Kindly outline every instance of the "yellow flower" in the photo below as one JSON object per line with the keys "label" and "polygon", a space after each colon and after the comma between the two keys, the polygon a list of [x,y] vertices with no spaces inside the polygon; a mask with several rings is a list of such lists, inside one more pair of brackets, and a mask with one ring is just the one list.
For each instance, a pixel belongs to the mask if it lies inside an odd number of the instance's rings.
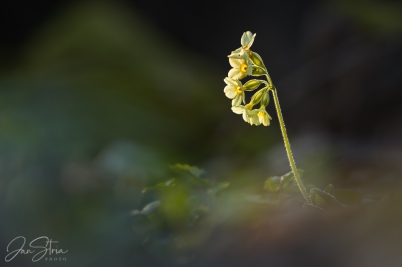
{"label": "yellow flower", "polygon": [[252,63],[249,59],[247,53],[241,52],[241,53],[237,55],[233,55],[233,54],[229,56],[229,62],[232,67],[228,74],[228,77],[234,79],[240,80],[244,78],[248,75],[252,75]]}
{"label": "yellow flower", "polygon": [[266,112],[265,107],[266,106],[261,106],[260,109],[256,110],[258,112],[257,115],[260,123],[264,125],[265,126],[269,126],[270,124],[270,120],[272,120],[271,116]]}
{"label": "yellow flower", "polygon": [[224,79],[224,81],[227,85],[224,89],[225,94],[228,98],[232,99],[232,106],[237,106],[243,102],[244,104],[245,100],[245,96],[244,89],[242,83],[238,80],[233,79],[228,77]]}
{"label": "yellow flower", "polygon": [[258,111],[256,110],[252,110],[253,105],[249,104],[248,104],[244,106],[243,105],[235,106],[232,107],[232,111],[237,114],[242,114],[242,116],[244,120],[245,121],[251,125],[260,125],[260,123],[258,115],[257,116]]}

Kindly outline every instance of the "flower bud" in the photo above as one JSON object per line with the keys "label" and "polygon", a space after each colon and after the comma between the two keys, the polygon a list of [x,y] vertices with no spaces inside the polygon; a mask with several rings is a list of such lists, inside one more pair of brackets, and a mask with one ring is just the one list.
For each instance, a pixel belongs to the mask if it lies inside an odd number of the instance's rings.
{"label": "flower bud", "polygon": [[245,90],[251,91],[256,89],[265,81],[261,80],[258,80],[254,79],[252,80],[251,80],[245,83],[243,87],[244,87]]}
{"label": "flower bud", "polygon": [[248,32],[244,32],[241,38],[241,44],[243,48],[243,49],[248,50],[250,48],[254,41],[256,34],[253,35],[250,31],[246,31]]}
{"label": "flower bud", "polygon": [[265,106],[264,107],[268,106],[270,98],[269,94],[269,90],[266,90],[265,94],[262,96],[261,101],[261,106]]}
{"label": "flower bud", "polygon": [[249,53],[249,57],[255,65],[256,65],[265,69],[266,68],[263,62],[261,57],[256,53],[252,51],[249,51],[252,53]]}
{"label": "flower bud", "polygon": [[252,98],[251,99],[250,103],[253,105],[254,105],[258,104],[261,100],[263,96],[267,90],[266,89],[262,89],[260,90],[254,94]]}
{"label": "flower bud", "polygon": [[267,72],[262,68],[257,66],[253,66],[252,69],[252,76],[259,76],[267,74]]}

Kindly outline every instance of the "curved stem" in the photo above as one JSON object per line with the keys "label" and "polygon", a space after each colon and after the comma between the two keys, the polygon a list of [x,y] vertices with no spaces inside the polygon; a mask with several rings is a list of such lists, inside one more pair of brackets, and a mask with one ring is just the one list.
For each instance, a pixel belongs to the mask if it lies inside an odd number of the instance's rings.
{"label": "curved stem", "polygon": [[287,134],[281,110],[279,103],[279,101],[276,89],[273,85],[271,90],[273,95],[275,105],[277,113],[284,142],[289,162],[297,184],[301,192],[308,204],[311,204],[311,200],[308,194],[306,189],[303,184],[297,169],[296,164],[294,160],[290,144]]}
{"label": "curved stem", "polygon": [[297,170],[296,164],[294,160],[291,148],[283,118],[281,110],[277,93],[277,91],[267,70],[265,68],[265,70],[267,74],[265,75],[269,84],[270,89],[272,92],[277,113],[284,142],[289,162],[294,176],[297,184],[303,196],[309,205],[312,203],[310,198]]}

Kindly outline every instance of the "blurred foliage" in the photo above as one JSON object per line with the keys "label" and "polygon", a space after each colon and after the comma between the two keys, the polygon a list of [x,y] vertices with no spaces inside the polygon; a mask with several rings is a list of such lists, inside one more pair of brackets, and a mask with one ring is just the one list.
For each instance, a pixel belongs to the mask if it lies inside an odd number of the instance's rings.
{"label": "blurred foliage", "polygon": [[[135,210],[131,212],[136,233],[146,242],[145,245],[169,257],[174,261],[180,256],[181,260],[190,257],[189,251],[202,245],[209,239],[208,228],[212,227],[205,218],[209,215],[211,209],[215,206],[216,197],[219,192],[230,185],[226,182],[218,182],[201,177],[204,171],[196,167],[182,164],[177,164],[170,167],[171,171],[172,179],[157,184],[144,189],[143,193],[147,193],[143,198],[153,197],[159,199],[149,203],[141,210]],[[151,196],[146,195],[155,191]]]}
{"label": "blurred foliage", "polygon": [[[46,28],[35,36],[35,40],[28,44],[20,63],[16,68],[4,73],[0,79],[1,89],[1,114],[4,127],[1,133],[3,141],[21,148],[42,152],[45,148],[51,153],[72,157],[90,156],[111,141],[122,138],[134,139],[144,145],[158,148],[159,152],[178,158],[187,151],[196,150],[202,151],[202,145],[207,141],[205,137],[215,128],[221,117],[221,107],[218,100],[221,95],[221,81],[213,76],[215,68],[207,62],[176,47],[162,36],[155,33],[138,15],[134,16],[118,6],[101,2],[81,4],[66,11],[65,15],[61,15]],[[198,136],[198,142],[193,141],[194,136]],[[200,159],[199,155],[193,153],[194,157]]]}
{"label": "blurred foliage", "polygon": [[[0,133],[0,185],[2,242],[8,242],[16,236],[25,235],[28,239],[40,234],[52,236],[71,249],[71,259],[75,266],[87,266],[96,263],[102,253],[124,254],[124,258],[133,258],[133,262],[141,261],[148,256],[142,255],[141,240],[127,235],[131,230],[127,220],[128,212],[139,204],[142,189],[144,185],[165,175],[164,165],[184,157],[190,161],[200,160],[208,150],[209,135],[216,127],[221,118],[219,100],[222,84],[214,75],[215,69],[212,64],[178,47],[156,31],[140,15],[130,13],[122,6],[105,2],[84,2],[72,6],[59,14],[28,43],[16,64],[0,74],[0,118],[2,129]],[[183,197],[171,199],[172,203],[181,203],[187,195],[186,189],[182,187],[176,192]],[[109,243],[102,243],[95,241],[103,238]],[[29,265],[29,259],[20,259]],[[187,214],[178,212],[177,217]]]}
{"label": "blurred foliage", "polygon": [[[133,218],[133,226],[137,235],[144,240],[144,246],[157,255],[162,259],[169,259],[170,263],[207,266],[210,261],[202,254],[208,251],[209,255],[216,255],[227,250],[232,251],[233,248],[214,246],[213,241],[226,243],[218,238],[233,242],[233,246],[239,246],[246,250],[250,245],[257,252],[250,254],[261,260],[265,258],[264,252],[267,248],[261,248],[259,242],[263,242],[271,247],[275,246],[275,231],[296,231],[299,237],[293,235],[290,239],[314,243],[314,238],[309,239],[301,233],[319,235],[326,231],[332,231],[339,232],[338,224],[351,230],[356,223],[365,229],[365,233],[369,235],[373,227],[363,221],[370,219],[375,225],[382,224],[389,220],[401,220],[400,216],[395,217],[389,209],[400,200],[401,195],[397,192],[391,201],[388,195],[381,198],[375,199],[351,190],[335,189],[331,183],[323,190],[309,184],[312,205],[306,204],[296,184],[292,173],[267,178],[264,184],[265,193],[245,195],[239,199],[239,193],[230,189],[222,191],[219,197],[215,196],[216,190],[210,190],[214,187],[221,189],[227,188],[228,183],[215,183],[201,177],[202,170],[193,166],[178,164],[171,167],[172,173],[168,180],[144,189],[144,200],[150,197],[145,195],[156,190],[157,194],[152,195],[153,201],[147,204],[140,210],[131,211]],[[242,241],[227,235],[242,235],[236,232],[239,221],[241,229],[247,233],[242,237],[248,242],[243,245]],[[265,239],[255,243],[255,239],[249,228],[262,227],[256,235],[263,235]],[[222,208],[227,209],[232,205],[236,206],[235,211],[223,214]],[[247,263],[257,259],[247,258],[239,261]],[[220,226],[221,220],[229,230],[224,231]],[[398,258],[392,258],[396,262],[400,262]],[[350,222],[353,226],[345,226]],[[264,232],[271,233],[268,237]],[[212,263],[220,262],[213,259]],[[281,224],[287,225],[281,229]],[[345,220],[341,224],[338,220]],[[316,227],[315,231],[310,227]],[[207,248],[212,245],[212,249]]]}

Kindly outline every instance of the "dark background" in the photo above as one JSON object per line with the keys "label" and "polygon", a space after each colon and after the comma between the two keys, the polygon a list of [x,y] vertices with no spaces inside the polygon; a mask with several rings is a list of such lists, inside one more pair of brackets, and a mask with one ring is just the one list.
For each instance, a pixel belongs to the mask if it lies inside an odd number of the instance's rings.
{"label": "dark background", "polygon": [[[208,59],[215,68],[225,69],[228,65],[222,54],[228,54],[227,43],[238,41],[238,33],[248,29],[259,33],[254,49],[267,53],[266,57],[269,65],[273,65],[270,70],[277,83],[287,87],[282,89],[292,91],[288,97],[293,105],[284,103],[286,110],[295,109],[293,101],[302,102],[307,107],[320,104],[317,108],[307,108],[304,112],[292,110],[292,118],[299,114],[291,123],[300,123],[294,127],[300,128],[307,124],[336,134],[354,137],[370,137],[381,134],[376,126],[379,120],[386,124],[388,120],[397,121],[401,113],[398,103],[402,97],[399,89],[400,81],[400,38],[401,32],[400,5],[399,1],[294,1],[255,2],[240,8],[242,2],[214,3],[191,1],[120,1],[118,5],[128,11],[132,10],[158,31],[163,37],[174,43],[182,49]],[[67,9],[81,1],[3,1],[1,12],[2,61],[12,66],[21,60],[21,50],[51,21],[56,19]],[[343,90],[338,89],[341,82]],[[337,101],[344,101],[340,105]],[[382,111],[380,116],[378,110]]]}
{"label": "dark background", "polygon": [[[236,1],[220,2],[190,1],[2,1],[0,5],[0,235],[1,256],[10,240],[19,235],[26,236],[28,240],[42,235],[50,236],[71,251],[66,266],[151,266],[185,264],[196,266],[255,266],[271,264],[278,266],[378,266],[379,262],[388,266],[399,266],[400,260],[396,248],[400,247],[398,217],[387,224],[370,225],[358,215],[351,221],[341,217],[331,220],[329,226],[296,217],[300,225],[291,224],[292,219],[281,221],[268,236],[264,235],[267,219],[253,208],[237,203],[247,195],[260,194],[265,178],[289,171],[273,103],[267,108],[273,119],[270,127],[251,127],[230,110],[230,101],[223,95],[224,81],[229,67],[227,55],[239,46],[242,33],[249,30],[257,34],[252,49],[261,55],[277,88],[296,161],[305,172],[306,180],[323,188],[330,182],[336,187],[359,191],[371,200],[378,200],[385,194],[401,196],[402,147],[402,3],[398,1]],[[182,257],[181,252],[157,249],[147,246],[141,236],[136,235],[127,212],[141,208],[156,197],[141,194],[142,188],[164,180],[169,164],[185,163],[203,168],[211,179],[230,182],[228,197],[222,203],[209,225],[200,235],[207,237],[192,246],[185,246],[192,256]],[[30,257],[21,255],[7,265],[16,266],[30,264]],[[333,227],[330,241],[322,237],[326,226]],[[165,234],[180,232],[178,226]]]}

